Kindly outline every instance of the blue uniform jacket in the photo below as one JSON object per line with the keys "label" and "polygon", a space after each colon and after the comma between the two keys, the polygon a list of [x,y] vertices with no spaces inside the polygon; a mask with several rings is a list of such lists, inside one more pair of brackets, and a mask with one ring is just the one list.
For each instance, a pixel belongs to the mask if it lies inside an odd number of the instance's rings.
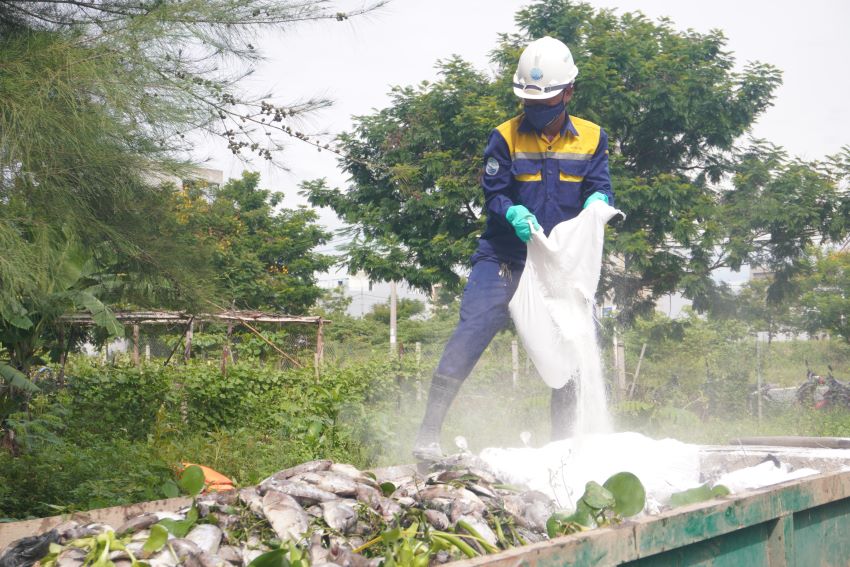
{"label": "blue uniform jacket", "polygon": [[586,198],[597,191],[608,196],[609,204],[614,205],[614,198],[609,175],[607,134],[597,124],[569,115],[559,135],[550,142],[540,134],[520,115],[500,125],[491,132],[484,155],[485,166],[482,181],[487,219],[486,229],[479,241],[478,249],[472,257],[472,264],[485,257],[517,266],[524,265],[527,245],[519,239],[505,215],[510,206],[522,204],[534,214],[547,235],[557,224],[578,216]]}

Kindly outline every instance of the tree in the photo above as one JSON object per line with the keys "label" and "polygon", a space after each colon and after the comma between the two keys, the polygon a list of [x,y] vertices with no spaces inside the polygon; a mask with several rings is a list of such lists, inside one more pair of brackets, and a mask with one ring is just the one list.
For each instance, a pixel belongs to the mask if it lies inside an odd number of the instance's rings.
{"label": "tree", "polygon": [[[322,98],[286,105],[276,96],[253,97],[242,92],[239,81],[262,56],[252,44],[259,30],[284,29],[307,20],[344,20],[375,6],[345,14],[318,0],[103,0],[51,0],[35,2],[10,0],[0,3],[0,243],[5,250],[0,263],[0,317],[4,326],[35,334],[39,327],[28,313],[57,282],[54,266],[46,265],[41,260],[61,254],[69,241],[86,251],[89,273],[98,275],[97,298],[117,302],[193,308],[215,293],[208,287],[212,250],[183,230],[174,214],[174,187],[162,182],[172,175],[185,179],[191,170],[189,134],[206,133],[221,137],[233,152],[272,159],[282,147],[281,138],[295,137],[314,144],[298,129],[300,117],[329,103]],[[293,218],[293,226],[308,221]],[[46,320],[42,330],[54,326]],[[39,317],[54,310],[38,311]]]}
{"label": "tree", "polygon": [[815,333],[825,331],[842,338],[846,342],[850,343],[850,253],[846,249],[815,255],[811,273],[800,278],[798,283],[803,289],[801,300],[804,311],[804,316],[809,332]]}
{"label": "tree", "polygon": [[212,263],[219,293],[229,305],[234,303],[238,308],[267,309],[294,314],[305,313],[322,294],[315,281],[315,273],[327,270],[332,265],[332,257],[314,252],[315,247],[326,243],[329,235],[316,224],[317,212],[306,208],[278,209],[284,194],[259,188],[259,174],[244,172],[241,179],[234,179],[219,187],[189,186],[184,192],[179,212],[186,220],[186,226],[202,241],[214,248]]}
{"label": "tree", "polygon": [[[759,202],[725,197],[750,186],[745,166],[749,155],[765,156],[758,144],[742,151],[736,144],[766,108],[780,82],[780,72],[769,64],[751,63],[738,73],[722,32],[677,32],[667,20],[652,22],[639,13],[621,15],[565,0],[539,0],[516,14],[520,34],[503,36],[492,58],[498,69],[493,79],[456,57],[438,64],[442,76],[436,83],[393,89],[391,107],[356,119],[354,130],[340,138],[347,155],[341,162],[353,180],[345,189],[330,188],[322,180],[304,184],[304,191],[314,205],[329,206],[349,224],[352,240],[347,253],[351,270],[363,269],[376,280],[403,279],[424,290],[435,283],[458,284],[457,267],[464,264],[474,248],[481,223],[482,194],[476,183],[488,130],[519,111],[510,84],[520,50],[530,40],[547,34],[569,44],[580,71],[570,112],[601,124],[608,131],[611,169],[618,205],[629,215],[622,225],[609,233],[608,250],[623,258],[624,270],[605,270],[601,289],[611,289],[626,316],[651,308],[657,297],[679,290],[705,310],[719,292],[710,274],[721,265],[736,268],[766,251],[753,240],[761,226],[747,219]],[[847,197],[794,218],[825,238],[834,238]],[[815,164],[800,164],[809,167],[812,193],[835,186],[835,178],[824,177]],[[785,254],[806,246],[806,240],[791,237],[789,245],[772,247],[777,263],[789,261]],[[733,244],[748,243],[733,254],[717,254],[734,239]],[[814,228],[807,224],[813,213],[825,221]],[[750,210],[730,203],[748,203]]]}
{"label": "tree", "polygon": [[482,198],[477,186],[483,142],[492,126],[510,116],[510,110],[501,107],[490,79],[457,57],[439,64],[442,79],[434,84],[424,83],[417,88],[393,88],[391,106],[372,115],[355,118],[355,130],[340,137],[346,156],[341,165],[352,174],[353,185],[346,191],[331,188],[322,180],[303,183],[302,188],[312,204],[331,207],[350,227],[351,242],[346,247],[349,271],[365,270],[374,281],[404,280],[425,291],[433,284],[444,282],[456,288],[460,281],[455,268],[466,261],[475,249],[475,233],[484,227],[480,212]]}

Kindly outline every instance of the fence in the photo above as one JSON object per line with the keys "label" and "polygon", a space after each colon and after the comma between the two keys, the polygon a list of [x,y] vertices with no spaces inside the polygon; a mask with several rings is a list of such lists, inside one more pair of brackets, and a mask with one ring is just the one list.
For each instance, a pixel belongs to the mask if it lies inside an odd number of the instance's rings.
{"label": "fence", "polygon": [[[310,366],[320,367],[324,358],[324,326],[330,322],[320,317],[282,315],[251,311],[225,311],[217,313],[197,314],[161,311],[147,312],[116,312],[115,316],[125,327],[125,339],[105,341],[99,350],[88,343],[85,350],[109,360],[126,358],[138,365],[143,361],[161,361],[165,364],[181,359],[187,362],[190,358],[219,361],[222,373],[226,373],[227,366],[243,356],[271,362],[282,368]],[[69,338],[75,329],[93,327],[93,318],[87,314],[63,315],[61,322],[70,328]]]}

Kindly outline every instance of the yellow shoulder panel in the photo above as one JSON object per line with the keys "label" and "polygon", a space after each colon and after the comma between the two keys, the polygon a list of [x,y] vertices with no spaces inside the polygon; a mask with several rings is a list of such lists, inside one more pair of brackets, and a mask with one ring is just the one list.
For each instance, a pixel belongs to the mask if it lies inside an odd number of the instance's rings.
{"label": "yellow shoulder panel", "polygon": [[601,131],[601,127],[595,123],[570,115],[570,119],[572,123],[579,135],[573,140],[571,145],[576,153],[591,154],[595,153],[599,143]]}
{"label": "yellow shoulder panel", "polygon": [[521,114],[497,126],[496,128],[505,140],[512,156],[516,152],[516,138],[518,133],[518,129],[522,116]]}

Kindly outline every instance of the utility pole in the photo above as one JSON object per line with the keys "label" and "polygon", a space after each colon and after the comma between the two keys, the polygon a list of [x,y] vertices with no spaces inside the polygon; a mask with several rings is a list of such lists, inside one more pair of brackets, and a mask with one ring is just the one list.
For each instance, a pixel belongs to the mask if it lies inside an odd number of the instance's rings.
{"label": "utility pole", "polygon": [[393,280],[390,284],[390,355],[395,357],[398,353],[397,346],[397,291],[396,284]]}

